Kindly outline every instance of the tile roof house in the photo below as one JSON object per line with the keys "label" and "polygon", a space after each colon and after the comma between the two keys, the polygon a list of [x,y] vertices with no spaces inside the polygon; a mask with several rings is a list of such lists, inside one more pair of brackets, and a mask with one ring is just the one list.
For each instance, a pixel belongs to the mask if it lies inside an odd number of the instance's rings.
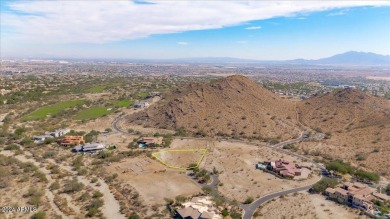
{"label": "tile roof house", "polygon": [[292,177],[301,175],[301,170],[297,168],[295,163],[288,161],[280,159],[274,162],[271,162],[271,166],[273,170],[283,176]]}
{"label": "tile roof house", "polygon": [[72,146],[82,144],[86,143],[85,142],[84,137],[82,136],[64,136],[62,140],[61,138],[60,145],[63,146]]}
{"label": "tile roof house", "polygon": [[345,203],[350,204],[353,206],[367,210],[371,210],[373,206],[372,200],[376,199],[383,202],[390,201],[390,197],[387,195],[378,193],[375,189],[361,183],[355,183],[345,182],[341,186],[334,189],[328,187],[325,191],[325,194],[333,198],[340,199]]}
{"label": "tile roof house", "polygon": [[218,214],[220,213],[219,211],[214,205],[211,197],[207,196],[201,196],[199,197],[194,197],[189,201],[182,204],[182,209],[177,210],[177,211],[179,218],[188,219],[222,219],[222,215]]}
{"label": "tile roof house", "polygon": [[201,213],[196,209],[192,207],[187,207],[177,210],[178,215],[183,219],[199,219],[199,218],[201,215]]}

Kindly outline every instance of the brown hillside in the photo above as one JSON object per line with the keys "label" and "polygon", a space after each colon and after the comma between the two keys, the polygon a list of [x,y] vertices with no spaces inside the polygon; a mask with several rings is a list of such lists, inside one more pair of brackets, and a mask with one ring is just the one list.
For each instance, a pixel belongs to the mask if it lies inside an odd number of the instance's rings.
{"label": "brown hillside", "polygon": [[367,127],[375,125],[383,125],[390,124],[390,102],[381,98],[372,96],[355,89],[344,89],[314,97],[302,102],[298,104],[301,122],[313,128],[319,128],[326,132],[338,132]]}
{"label": "brown hillside", "polygon": [[235,75],[205,84],[190,84],[184,88],[175,91],[164,100],[157,105],[150,108],[143,112],[130,117],[128,121],[149,126],[172,129],[177,129],[182,128],[190,133],[211,136],[219,135],[223,136],[277,138],[284,140],[300,133],[295,127],[296,119],[296,114],[294,105],[288,101],[280,98],[271,92],[247,78],[242,76]]}
{"label": "brown hillside", "polygon": [[354,89],[344,89],[311,98],[298,104],[300,115],[300,121],[310,127],[330,134],[330,138],[320,143],[316,146],[308,143],[301,143],[308,150],[318,150],[334,158],[338,158],[363,166],[376,171],[384,175],[390,176],[390,166],[388,159],[390,156],[390,102],[381,98],[369,95]]}

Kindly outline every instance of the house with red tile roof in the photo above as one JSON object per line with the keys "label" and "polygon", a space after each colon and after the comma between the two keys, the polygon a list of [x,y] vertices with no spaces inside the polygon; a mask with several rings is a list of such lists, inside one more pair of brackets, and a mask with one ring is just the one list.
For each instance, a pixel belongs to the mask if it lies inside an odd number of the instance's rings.
{"label": "house with red tile roof", "polygon": [[273,171],[279,174],[284,177],[288,177],[292,178],[296,176],[300,176],[301,174],[301,169],[299,169],[295,163],[285,160],[279,159],[279,160],[272,162],[270,162],[270,166]]}
{"label": "house with red tile roof", "polygon": [[390,202],[390,196],[383,194],[377,192],[375,188],[372,188],[367,185],[357,182],[353,183],[349,182],[346,182],[339,186],[334,189],[330,188],[327,188],[324,193],[328,196],[334,199],[341,201],[346,204],[363,209],[370,212],[373,208],[373,200],[377,200],[381,202]]}

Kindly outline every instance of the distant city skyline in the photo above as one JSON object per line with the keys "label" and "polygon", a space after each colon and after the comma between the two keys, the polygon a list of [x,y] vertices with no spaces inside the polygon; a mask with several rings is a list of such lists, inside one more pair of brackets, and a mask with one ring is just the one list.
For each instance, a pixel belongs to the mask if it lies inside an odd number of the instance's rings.
{"label": "distant city skyline", "polygon": [[359,51],[390,55],[390,1],[384,1],[214,1],[129,1],[125,0],[103,1],[80,0],[76,1],[18,1],[2,0],[1,5],[1,38],[0,47],[1,57],[35,57],[96,58],[161,59],[168,59],[198,57],[232,57],[246,59],[267,60],[318,59],[349,51]]}

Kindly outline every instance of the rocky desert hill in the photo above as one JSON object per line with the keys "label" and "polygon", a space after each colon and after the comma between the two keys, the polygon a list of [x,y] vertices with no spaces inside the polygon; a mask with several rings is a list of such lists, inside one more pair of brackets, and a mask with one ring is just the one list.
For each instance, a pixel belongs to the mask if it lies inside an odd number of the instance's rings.
{"label": "rocky desert hill", "polygon": [[340,158],[359,165],[365,166],[385,175],[390,175],[390,165],[387,161],[390,156],[390,102],[382,98],[369,95],[362,92],[356,89],[343,89],[321,95],[311,98],[298,104],[300,122],[316,130],[327,134],[329,138],[315,146],[304,143],[307,149],[313,150],[314,149],[321,151],[335,158]]}
{"label": "rocky desert hill", "polygon": [[299,135],[299,131],[296,127],[296,116],[295,105],[287,100],[282,99],[273,93],[247,78],[243,76],[234,75],[205,84],[200,84],[192,83],[173,92],[157,104],[143,112],[130,116],[128,121],[134,123],[142,125],[176,130],[181,129],[189,133],[205,136],[229,136],[283,140]]}

